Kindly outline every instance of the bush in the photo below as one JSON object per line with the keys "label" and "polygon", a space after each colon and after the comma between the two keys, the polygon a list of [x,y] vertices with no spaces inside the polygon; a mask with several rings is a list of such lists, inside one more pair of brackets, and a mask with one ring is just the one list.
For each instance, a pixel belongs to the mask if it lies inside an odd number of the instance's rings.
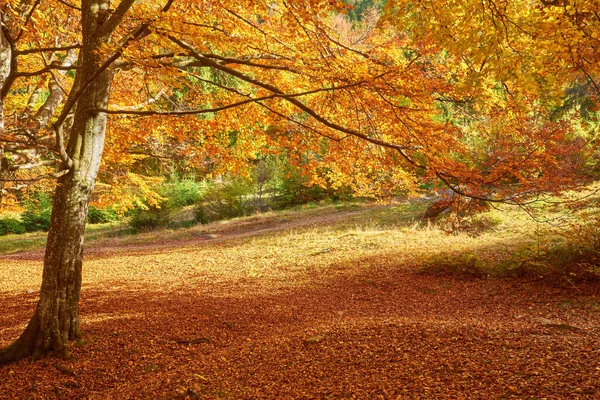
{"label": "bush", "polygon": [[90,206],[88,210],[87,221],[91,224],[97,224],[104,223],[113,222],[118,220],[118,216],[113,208],[109,207],[102,209],[94,206]]}
{"label": "bush", "polygon": [[600,253],[589,249],[575,249],[569,244],[561,243],[539,249],[535,246],[523,247],[514,251],[510,258],[501,263],[498,268],[498,274],[513,276],[533,276],[557,281],[565,280],[571,283],[575,281],[598,280],[600,276]]}
{"label": "bush", "polygon": [[146,231],[168,226],[172,221],[173,213],[182,207],[196,203],[201,197],[201,185],[190,178],[181,179],[174,175],[169,178],[171,179],[159,187],[157,193],[165,199],[159,205],[152,205],[146,204],[147,210],[140,207],[135,209],[130,213],[131,217],[129,225],[137,231]]}
{"label": "bush", "polygon": [[[285,177],[281,179],[277,187],[278,195],[275,200],[274,208],[279,209],[288,208],[311,202],[318,202],[328,197],[326,190],[318,186],[309,186],[307,177],[302,175],[299,170],[295,169],[288,171]],[[291,166],[287,168],[292,168]]]}
{"label": "bush", "polygon": [[139,208],[134,209],[131,214],[131,218],[128,224],[136,231],[147,231],[167,226],[171,221],[171,217],[174,210],[168,201],[164,201],[158,206],[149,206],[146,210]]}
{"label": "bush", "polygon": [[201,189],[200,184],[191,179],[186,178],[180,179],[176,177],[172,177],[170,181],[163,185],[159,190],[159,194],[164,197],[170,202],[169,206],[174,208],[187,206],[197,203],[201,198]]}
{"label": "bush", "polygon": [[28,201],[25,202],[25,210],[21,216],[22,222],[27,232],[40,231],[48,231],[50,224],[50,220],[52,208],[52,200],[50,194],[45,192],[35,192]]}
{"label": "bush", "polygon": [[542,265],[554,275],[561,274],[566,276],[571,280],[591,280],[600,279],[600,215],[594,215],[592,214],[573,223],[571,228],[561,233],[566,243],[545,249],[537,255],[538,257],[533,260]]}
{"label": "bush", "polygon": [[195,212],[197,222],[206,223],[213,221],[238,217],[249,214],[251,210],[249,209],[248,198],[252,192],[251,184],[247,179],[236,177],[227,182],[214,184],[208,187],[206,193],[204,194],[202,203],[197,206]]}
{"label": "bush", "polygon": [[0,219],[0,236],[10,234],[22,234],[26,232],[25,227],[22,222],[17,219],[13,218],[8,218],[4,219]]}
{"label": "bush", "polygon": [[252,182],[249,178],[234,177],[225,182],[209,184],[203,197],[202,203],[197,206],[195,212],[196,221],[203,223],[207,223],[213,221],[238,217],[251,214],[254,210],[253,187]]}

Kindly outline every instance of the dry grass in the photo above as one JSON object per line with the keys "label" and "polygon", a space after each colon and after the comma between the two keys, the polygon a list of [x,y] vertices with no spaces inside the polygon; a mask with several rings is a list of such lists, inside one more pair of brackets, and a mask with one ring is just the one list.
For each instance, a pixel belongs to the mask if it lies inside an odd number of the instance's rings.
{"label": "dry grass", "polygon": [[[202,281],[218,282],[252,279],[267,290],[271,286],[299,285],[320,273],[324,278],[334,276],[337,270],[358,263],[358,268],[366,269],[374,266],[363,260],[374,260],[377,265],[392,263],[410,269],[422,265],[423,261],[444,255],[450,258],[467,253],[486,261],[485,270],[490,273],[526,244],[534,246],[541,236],[545,242],[557,240],[541,228],[526,215],[517,210],[491,211],[488,216],[504,221],[492,231],[473,237],[465,234],[449,235],[434,226],[421,224],[419,217],[426,205],[419,202],[390,206],[348,205],[339,207],[331,206],[265,214],[172,231],[168,230],[154,231],[137,235],[113,236],[114,226],[92,227],[87,240],[88,254],[84,270],[84,288],[108,284],[118,287],[142,286],[148,288],[194,285]],[[36,290],[41,279],[41,234],[30,234],[28,238],[37,243],[37,251],[0,258],[0,292],[13,293]],[[0,239],[7,246],[20,244],[22,240],[15,236]]]}
{"label": "dry grass", "polygon": [[[23,361],[0,368],[0,398],[71,398],[76,399],[199,398],[494,398],[591,398],[600,392],[597,362],[599,295],[594,287],[549,288],[530,280],[467,280],[446,276],[415,273],[427,259],[470,253],[477,256],[491,273],[513,251],[543,235],[536,225],[515,211],[490,216],[504,221],[493,230],[476,237],[445,234],[436,227],[420,225],[418,217],[427,204],[416,202],[389,207],[358,205],[304,209],[263,215],[174,231],[159,231],[136,236],[109,236],[98,232],[88,243],[81,306],[82,326],[87,335],[72,345],[73,360],[43,359],[33,364]],[[0,346],[7,344],[19,334],[34,308],[41,276],[41,249],[0,257]],[[198,338],[199,344],[181,344]]]}

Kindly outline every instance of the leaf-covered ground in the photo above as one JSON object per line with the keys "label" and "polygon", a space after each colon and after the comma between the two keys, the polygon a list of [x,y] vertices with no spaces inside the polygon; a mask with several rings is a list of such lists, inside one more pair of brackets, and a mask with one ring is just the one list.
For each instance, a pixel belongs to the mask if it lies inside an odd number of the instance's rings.
{"label": "leaf-covered ground", "polygon": [[[284,220],[248,224],[246,220],[211,227],[191,228],[187,237],[173,240],[173,233],[162,232],[162,242],[148,239],[150,246],[125,240],[101,241],[91,244],[85,261],[81,311],[85,337],[73,343],[71,361],[48,356],[32,364],[26,360],[0,367],[0,398],[84,398],[95,399],[182,398],[283,399],[360,398],[585,399],[600,399],[600,286],[592,284],[551,284],[535,278],[479,279],[419,273],[419,260],[427,253],[467,248],[492,255],[510,250],[516,235],[489,234],[476,239],[465,236],[446,236],[432,229],[417,228],[400,218],[397,225],[382,225],[381,220],[394,220],[394,209],[378,208],[297,214]],[[35,305],[40,278],[40,251],[0,257],[0,346],[8,344],[22,330]]]}

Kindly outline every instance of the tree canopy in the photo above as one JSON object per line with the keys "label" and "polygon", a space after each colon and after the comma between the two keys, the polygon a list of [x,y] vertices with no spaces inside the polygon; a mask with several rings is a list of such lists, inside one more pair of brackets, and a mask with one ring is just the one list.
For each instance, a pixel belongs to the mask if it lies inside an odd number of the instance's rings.
{"label": "tree canopy", "polygon": [[[557,175],[552,163],[581,148],[582,141],[565,141],[572,127],[564,121],[549,121],[550,108],[557,105],[567,84],[594,87],[597,66],[593,35],[595,18],[589,6],[562,8],[541,3],[529,9],[518,2],[490,3],[387,2],[384,19],[372,14],[353,26],[345,15],[349,10],[366,17],[366,3],[332,9],[328,1],[317,4],[250,2],[235,7],[227,3],[173,2],[166,12],[155,2],[134,2],[122,17],[113,35],[97,52],[115,69],[117,78],[111,89],[111,104],[103,112],[111,116],[104,163],[119,178],[131,178],[124,167],[163,145],[197,163],[215,160],[217,165],[232,170],[243,168],[243,160],[262,151],[275,151],[283,146],[308,156],[312,166],[326,166],[328,177],[352,184],[360,193],[374,195],[396,187],[414,189],[416,178],[442,177],[457,186],[477,181],[473,188],[490,187],[486,193],[472,190],[473,194],[487,196],[509,186],[494,183],[521,181],[520,193],[572,185],[573,169]],[[4,173],[20,170],[22,179],[34,178],[31,167],[52,164],[47,149],[56,149],[52,124],[67,118],[52,119],[73,82],[77,67],[74,59],[81,42],[79,9],[57,2],[7,3],[5,30],[14,45],[13,65],[3,88],[6,118],[3,138],[6,152]],[[564,176],[564,181],[550,182],[539,174],[539,168],[550,170],[544,176]],[[548,29],[551,17],[557,21],[564,32],[560,34]],[[108,5],[103,18],[119,14]],[[479,154],[473,159],[472,142],[478,142]]]}

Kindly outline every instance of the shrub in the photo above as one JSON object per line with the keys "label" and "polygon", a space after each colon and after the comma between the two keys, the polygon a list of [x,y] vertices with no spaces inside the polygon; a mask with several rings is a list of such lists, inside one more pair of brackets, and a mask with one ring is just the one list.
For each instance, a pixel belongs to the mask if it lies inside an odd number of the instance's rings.
{"label": "shrub", "polygon": [[208,184],[202,202],[196,207],[195,214],[196,221],[203,223],[207,223],[213,221],[238,217],[251,214],[254,210],[253,205],[253,187],[251,179],[240,177],[234,177],[224,182]]}
{"label": "shrub", "polygon": [[159,194],[164,197],[167,198],[170,203],[170,207],[176,208],[177,207],[182,207],[194,204],[201,199],[201,188],[200,184],[193,180],[188,178],[180,179],[176,177],[172,177],[170,181],[161,186],[159,190]]}
{"label": "shrub", "polygon": [[147,209],[138,207],[131,211],[130,226],[137,231],[146,231],[168,226],[172,221],[173,213],[182,207],[196,203],[201,197],[201,185],[190,178],[180,179],[176,175],[172,175],[169,181],[161,185],[158,189],[158,194],[165,199],[157,205],[152,205],[146,204]]}
{"label": "shrub", "polygon": [[582,279],[600,279],[600,215],[590,215],[585,219],[580,219],[567,230],[562,233],[565,243],[564,245],[554,246],[548,249],[538,257],[538,261],[543,263],[545,267],[554,273],[558,273],[566,275],[571,279],[577,280]]}
{"label": "shrub", "polygon": [[151,206],[146,210],[139,208],[133,209],[129,223],[129,224],[135,231],[146,231],[168,226],[171,221],[172,209],[168,207],[168,202],[164,202],[159,206]]}
{"label": "shrub", "polygon": [[37,192],[32,195],[30,199],[25,202],[25,210],[21,216],[22,222],[27,232],[40,231],[48,231],[50,224],[50,220],[52,208],[52,200],[50,194],[45,192]]}
{"label": "shrub", "polygon": [[282,178],[277,187],[277,191],[278,195],[275,200],[274,208],[280,209],[287,208],[311,202],[318,202],[327,198],[326,190],[318,186],[309,186],[307,177],[302,175],[298,169],[290,169],[293,167],[289,166],[286,176]]}
{"label": "shrub", "polygon": [[8,218],[4,219],[0,219],[0,236],[8,234],[22,234],[26,232],[25,227],[22,222],[17,219],[13,218]]}
{"label": "shrub", "polygon": [[113,208],[109,207],[102,209],[94,206],[90,206],[88,210],[87,221],[91,224],[97,224],[118,221],[118,216]]}

